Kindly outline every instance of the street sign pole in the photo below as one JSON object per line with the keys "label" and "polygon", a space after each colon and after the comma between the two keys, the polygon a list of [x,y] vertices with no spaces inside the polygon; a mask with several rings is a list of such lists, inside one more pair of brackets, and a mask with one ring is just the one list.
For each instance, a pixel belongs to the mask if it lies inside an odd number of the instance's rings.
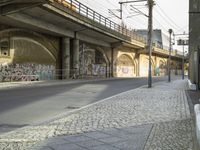
{"label": "street sign pole", "polygon": [[183,46],[183,50],[182,63],[182,78],[184,81],[184,44]]}
{"label": "street sign pole", "polygon": [[168,82],[171,82],[171,55],[172,47],[172,43],[171,39],[173,38],[171,38],[173,30],[172,29],[168,29],[170,30],[168,31],[170,35],[169,43],[170,41],[169,46],[169,53],[168,66]]}

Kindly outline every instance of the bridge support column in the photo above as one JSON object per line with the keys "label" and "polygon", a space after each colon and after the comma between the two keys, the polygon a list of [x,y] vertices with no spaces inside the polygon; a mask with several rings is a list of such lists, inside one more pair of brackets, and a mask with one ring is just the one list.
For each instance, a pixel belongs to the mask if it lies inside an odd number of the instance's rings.
{"label": "bridge support column", "polygon": [[70,76],[70,38],[64,37],[63,36],[61,44],[62,48],[61,46],[62,50],[62,79],[68,79]]}
{"label": "bridge support column", "polygon": [[138,64],[137,65],[137,69],[136,76],[139,77],[140,77],[140,73],[141,67],[141,65],[140,67],[141,63],[140,60],[141,62],[140,56],[141,58],[140,54],[137,54]]}
{"label": "bridge support column", "polygon": [[79,75],[79,64],[80,66],[79,61],[79,40],[75,39],[73,39],[73,75],[76,75],[74,76]]}
{"label": "bridge support column", "polygon": [[114,77],[113,73],[114,69],[113,70],[114,66],[114,61],[113,63],[114,59],[114,48],[111,48],[111,55],[110,68],[110,77]]}

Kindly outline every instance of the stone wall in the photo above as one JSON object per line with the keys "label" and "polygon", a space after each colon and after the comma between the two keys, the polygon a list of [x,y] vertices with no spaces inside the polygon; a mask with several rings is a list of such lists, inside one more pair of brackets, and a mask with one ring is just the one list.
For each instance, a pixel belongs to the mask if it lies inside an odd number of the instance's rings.
{"label": "stone wall", "polygon": [[0,65],[0,82],[18,81],[31,81],[46,80],[50,80],[55,79],[55,66],[51,65],[46,65],[26,63],[27,64],[14,64],[4,65]]}

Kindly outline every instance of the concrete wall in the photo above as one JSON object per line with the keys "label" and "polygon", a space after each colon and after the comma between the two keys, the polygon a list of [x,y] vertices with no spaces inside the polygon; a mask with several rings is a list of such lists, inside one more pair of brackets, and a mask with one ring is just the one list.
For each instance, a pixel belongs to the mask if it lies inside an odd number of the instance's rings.
{"label": "concrete wall", "polygon": [[113,62],[113,73],[114,77],[135,77],[137,75],[138,67],[136,57],[135,59],[136,54],[136,50],[125,47],[121,47],[117,49],[115,49],[113,57],[114,57]]}
{"label": "concrete wall", "polygon": [[199,28],[200,24],[200,14],[194,12],[199,12],[200,10],[200,5],[199,1],[195,0],[190,0],[189,3],[190,6],[189,11],[190,12],[189,15],[189,50],[189,79],[190,79],[192,83],[199,84],[200,84],[199,79],[199,61],[200,41],[200,32]]}
{"label": "concrete wall", "polygon": [[[115,77],[125,77],[148,76],[148,54],[139,54],[137,49],[119,44],[113,47],[99,45],[90,43],[83,40],[66,37],[57,37],[27,30],[0,25],[0,42],[3,40],[7,40],[9,44],[9,50],[8,55],[0,55],[0,82],[9,81],[45,80],[49,80],[61,78],[65,79],[70,78],[82,78],[95,77],[102,78],[114,76]],[[152,75],[159,76],[163,76],[167,74],[167,58],[160,56],[152,55]],[[176,74],[178,67],[172,68],[172,73]],[[173,66],[180,66],[175,59],[172,65]]]}
{"label": "concrete wall", "polygon": [[58,57],[59,51],[59,40],[56,38],[21,29],[7,27],[5,26],[1,26],[0,31],[0,41],[8,41],[8,56],[1,53],[0,58],[0,81],[12,81],[33,80],[47,80],[56,78],[56,70],[59,65]]}
{"label": "concrete wall", "polygon": [[[159,57],[161,56],[154,56],[156,55],[152,56],[152,61],[151,59],[152,67],[152,75],[155,76],[163,76],[167,75],[167,58]],[[140,76],[148,76],[149,63],[149,59],[148,55],[145,54],[141,54],[140,57]]]}

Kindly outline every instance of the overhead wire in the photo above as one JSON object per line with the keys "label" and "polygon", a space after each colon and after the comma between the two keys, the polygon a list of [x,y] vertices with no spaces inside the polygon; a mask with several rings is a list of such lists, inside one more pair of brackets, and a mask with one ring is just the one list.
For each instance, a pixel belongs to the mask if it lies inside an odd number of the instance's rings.
{"label": "overhead wire", "polygon": [[[147,23],[145,21],[141,19],[142,18],[138,16],[140,15],[141,17],[141,12],[140,12],[137,10],[138,11],[130,10],[134,12],[130,12],[129,9],[129,7],[128,9],[126,4],[125,6],[126,14],[126,18],[127,18],[126,22],[130,23],[129,24],[132,24],[132,22],[136,22],[134,23],[139,24],[143,26],[143,28],[147,26],[145,24]],[[139,5],[143,7],[139,7],[142,8],[140,9],[147,8],[143,6],[145,5]],[[133,29],[133,26],[131,25],[132,27]],[[136,26],[135,30],[137,28]],[[131,23],[130,21],[131,19]]]}
{"label": "overhead wire", "polygon": [[159,25],[164,31],[164,32],[168,33],[168,29],[164,26],[163,26],[161,22],[160,24],[160,20],[159,22],[156,17],[153,17],[154,21],[155,20],[158,25],[159,23]]}
{"label": "overhead wire", "polygon": [[161,13],[160,12],[157,8],[156,6],[154,10],[156,11],[154,12],[158,14],[156,15],[161,17],[159,17],[161,21],[162,20],[163,20],[165,24],[166,24],[171,27],[177,30],[178,29],[179,29],[177,26],[167,19],[166,19],[165,15],[164,15]]}
{"label": "overhead wire", "polygon": [[111,1],[107,0],[106,0],[108,3],[115,7],[116,7]]}
{"label": "overhead wire", "polygon": [[[92,3],[90,3],[86,2],[88,7],[93,9],[95,11],[103,15],[107,15],[105,17],[108,15],[108,10],[107,12],[108,8],[104,7],[107,5],[104,5],[98,1],[92,1]],[[101,11],[97,10],[94,6],[97,2],[98,3],[98,7],[102,8],[101,9]],[[83,2],[82,1],[82,3],[83,3]],[[102,13],[103,11],[103,14]]]}
{"label": "overhead wire", "polygon": [[[175,23],[176,22],[167,15],[167,13],[165,13],[165,11],[162,9],[159,4],[156,4],[158,6],[159,9],[164,14],[164,18],[167,20],[168,19],[176,28],[180,29],[180,26]],[[165,18],[165,17],[167,17]],[[168,18],[166,19],[166,18]]]}

